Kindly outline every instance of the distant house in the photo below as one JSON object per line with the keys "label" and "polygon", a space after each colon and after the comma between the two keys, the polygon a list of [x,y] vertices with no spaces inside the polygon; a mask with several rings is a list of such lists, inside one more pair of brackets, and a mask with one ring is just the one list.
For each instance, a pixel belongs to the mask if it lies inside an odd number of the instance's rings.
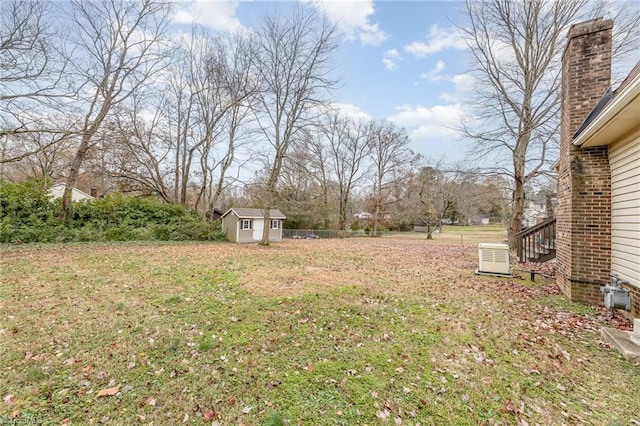
{"label": "distant house", "polygon": [[372,214],[367,212],[361,211],[361,212],[354,214],[353,217],[354,219],[363,220],[372,219],[373,217],[373,215]]}
{"label": "distant house", "polygon": [[213,208],[215,209],[210,210],[205,213],[207,218],[212,221],[215,221],[220,220],[224,213],[223,211],[216,208]]}
{"label": "distant house", "polygon": [[523,217],[522,224],[529,227],[534,225],[545,219],[547,216],[546,204],[546,200],[539,198],[527,200],[523,213]]}
{"label": "distant house", "polygon": [[[49,194],[53,199],[57,199],[62,198],[66,187],[66,185],[62,183],[51,186],[49,190]],[[95,199],[92,196],[76,188],[72,188],[72,201],[77,201],[88,200]]]}
{"label": "distant house", "polygon": [[[231,208],[221,216],[222,222],[222,230],[230,241],[239,243],[252,242],[257,242],[262,239],[263,231],[265,226],[264,221],[264,212],[262,209],[248,208]],[[282,221],[287,218],[278,210],[272,209],[270,213],[269,234],[269,241],[276,242],[282,240]]]}
{"label": "distant house", "polygon": [[522,224],[529,227],[533,226],[543,221],[548,218],[555,216],[555,212],[554,205],[558,203],[554,193],[535,197],[526,201],[525,207],[523,213],[523,219]]}

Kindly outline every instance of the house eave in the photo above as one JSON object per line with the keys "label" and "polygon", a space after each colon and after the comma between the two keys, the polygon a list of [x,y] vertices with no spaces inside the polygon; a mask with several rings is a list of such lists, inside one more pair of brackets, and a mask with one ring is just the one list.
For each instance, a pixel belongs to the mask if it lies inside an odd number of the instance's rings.
{"label": "house eave", "polygon": [[629,134],[640,127],[640,88],[640,73],[634,77],[634,79],[624,89],[607,104],[601,112],[573,141],[573,145],[581,147],[592,147],[609,145]]}

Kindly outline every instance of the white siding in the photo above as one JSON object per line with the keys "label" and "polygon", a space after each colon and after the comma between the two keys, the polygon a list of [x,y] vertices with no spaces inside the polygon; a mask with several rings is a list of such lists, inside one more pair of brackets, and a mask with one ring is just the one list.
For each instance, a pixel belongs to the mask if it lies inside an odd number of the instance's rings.
{"label": "white siding", "polygon": [[[62,198],[65,190],[66,186],[65,184],[57,184],[52,186],[49,190],[49,194],[53,199],[57,199]],[[72,201],[76,201],[89,200],[95,198],[75,188],[72,188]]]}
{"label": "white siding", "polygon": [[610,146],[609,152],[611,169],[612,184],[612,270],[635,286],[640,288],[640,131],[623,140]]}

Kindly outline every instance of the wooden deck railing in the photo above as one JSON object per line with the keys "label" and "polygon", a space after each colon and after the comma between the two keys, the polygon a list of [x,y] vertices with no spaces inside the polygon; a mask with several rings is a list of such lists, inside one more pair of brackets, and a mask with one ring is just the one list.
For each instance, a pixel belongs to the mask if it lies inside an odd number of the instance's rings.
{"label": "wooden deck railing", "polygon": [[556,247],[555,243],[556,237],[556,218],[549,218],[542,222],[526,229],[516,235],[516,249],[519,262],[544,262],[555,258]]}

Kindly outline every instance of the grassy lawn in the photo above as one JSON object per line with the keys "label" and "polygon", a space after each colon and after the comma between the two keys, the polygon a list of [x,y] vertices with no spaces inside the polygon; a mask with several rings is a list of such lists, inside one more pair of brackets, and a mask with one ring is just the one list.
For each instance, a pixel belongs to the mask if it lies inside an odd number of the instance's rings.
{"label": "grassy lawn", "polygon": [[[458,226],[442,225],[442,232],[437,232],[433,234],[433,242],[451,244],[469,244],[483,242],[501,243],[506,241],[507,237],[506,230],[503,226],[497,225],[473,226]],[[426,233],[407,232],[401,233],[395,233],[391,232],[389,236],[402,236],[403,239],[413,239],[422,240],[426,239]]]}
{"label": "grassy lawn", "polygon": [[433,241],[393,237],[334,240],[290,240],[267,247],[221,243],[76,245],[64,247],[30,247],[3,251],[0,268],[0,424],[137,424],[352,425],[403,424],[407,425],[558,424],[630,425],[640,423],[640,367],[624,360],[599,338],[598,330],[608,313],[566,301],[551,283],[473,276],[477,263],[475,245],[445,240],[449,227]]}

